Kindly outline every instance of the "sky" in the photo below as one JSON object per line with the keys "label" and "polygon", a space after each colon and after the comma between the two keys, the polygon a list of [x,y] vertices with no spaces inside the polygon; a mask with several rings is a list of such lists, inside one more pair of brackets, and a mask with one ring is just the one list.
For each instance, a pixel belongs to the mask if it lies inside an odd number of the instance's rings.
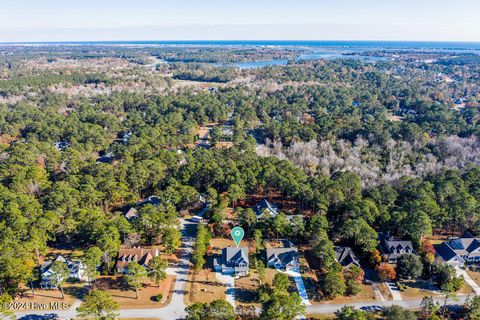
{"label": "sky", "polygon": [[1,0],[0,42],[59,41],[145,40],[400,40],[423,41],[480,41],[480,0],[474,0],[198,0],[7,0]]}

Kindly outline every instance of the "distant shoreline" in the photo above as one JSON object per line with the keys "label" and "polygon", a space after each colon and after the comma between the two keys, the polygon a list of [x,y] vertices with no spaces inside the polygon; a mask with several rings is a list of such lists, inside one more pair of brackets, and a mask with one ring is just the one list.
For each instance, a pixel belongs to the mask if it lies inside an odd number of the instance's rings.
{"label": "distant shoreline", "polygon": [[300,46],[317,47],[349,47],[376,48],[380,47],[392,49],[417,49],[421,48],[451,50],[461,49],[474,50],[480,50],[480,42],[431,41],[388,41],[338,40],[263,40],[186,40],[166,41],[160,40],[156,41],[152,40],[124,41],[75,41],[41,42],[37,41],[27,42],[0,42],[0,46],[19,45],[31,46],[40,45],[104,45],[137,46],[197,46],[265,46],[296,47]]}

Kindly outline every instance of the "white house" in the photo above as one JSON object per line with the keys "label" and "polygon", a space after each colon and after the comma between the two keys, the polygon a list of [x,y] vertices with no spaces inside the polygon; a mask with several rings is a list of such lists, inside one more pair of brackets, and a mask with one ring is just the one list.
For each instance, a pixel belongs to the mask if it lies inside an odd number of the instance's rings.
{"label": "white house", "polygon": [[40,285],[42,289],[56,289],[55,285],[51,281],[56,275],[51,268],[54,262],[58,261],[66,264],[69,271],[69,278],[80,281],[88,281],[86,274],[86,267],[82,262],[78,261],[74,261],[68,260],[59,254],[54,260],[43,263],[40,267],[41,280]]}
{"label": "white house", "polygon": [[249,270],[249,266],[248,247],[227,247],[222,249],[222,257],[214,259],[214,270],[223,274],[227,274],[239,276],[244,276],[248,274]]}
{"label": "white house", "polygon": [[437,262],[443,263],[451,265],[460,267],[467,263],[476,263],[480,262],[480,240],[471,234],[467,232],[461,237],[456,239],[452,239],[435,246],[436,254],[436,258]]}

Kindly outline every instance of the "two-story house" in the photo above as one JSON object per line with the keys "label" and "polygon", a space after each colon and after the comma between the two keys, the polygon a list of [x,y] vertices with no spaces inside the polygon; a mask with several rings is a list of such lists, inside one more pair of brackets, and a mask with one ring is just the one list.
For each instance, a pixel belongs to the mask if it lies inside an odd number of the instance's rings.
{"label": "two-story house", "polygon": [[386,237],[381,237],[380,246],[380,250],[385,257],[387,262],[390,263],[395,264],[400,256],[404,254],[416,254],[411,241],[397,239],[389,236],[384,236]]}
{"label": "two-story house", "polygon": [[443,263],[459,267],[463,266],[466,263],[471,263],[480,262],[480,239],[476,238],[471,233],[466,232],[459,238],[453,239],[434,246],[436,253],[436,262]]}
{"label": "two-story house", "polygon": [[119,251],[117,261],[115,266],[117,273],[125,273],[127,267],[129,263],[134,261],[146,268],[148,268],[148,264],[150,260],[154,257],[158,256],[160,253],[158,248],[145,248],[137,247],[135,248],[121,248]]}
{"label": "two-story house", "polygon": [[221,257],[214,259],[214,270],[223,274],[227,274],[239,276],[244,276],[248,274],[249,270],[249,266],[248,247],[227,247],[222,249],[222,253]]}
{"label": "two-story house", "polygon": [[41,264],[40,269],[40,279],[41,277],[40,286],[43,289],[57,289],[52,280],[53,279],[58,276],[52,268],[51,268],[54,262],[60,262],[65,264],[67,268],[69,273],[67,278],[79,281],[88,281],[86,274],[86,268],[84,264],[80,261],[76,261],[68,260],[61,255],[58,255],[54,260],[48,261]]}

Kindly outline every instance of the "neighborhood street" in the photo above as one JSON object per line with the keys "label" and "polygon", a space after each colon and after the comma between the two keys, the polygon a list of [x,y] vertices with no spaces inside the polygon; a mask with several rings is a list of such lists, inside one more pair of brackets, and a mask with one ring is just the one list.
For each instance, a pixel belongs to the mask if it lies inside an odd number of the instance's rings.
{"label": "neighborhood street", "polygon": [[[393,305],[398,305],[405,308],[414,309],[420,308],[422,299],[415,299],[413,300],[391,301],[383,301],[372,303],[359,302],[350,304],[320,304],[307,306],[307,313],[312,315],[315,314],[332,314],[336,311],[347,305],[352,306],[359,309],[370,306],[376,306],[385,307]],[[184,310],[175,310],[171,303],[168,307],[152,309],[124,309],[120,310],[120,318],[137,318],[139,317],[154,318],[165,320],[180,319],[184,314]],[[75,310],[63,310],[58,312],[47,311],[43,311],[32,313],[23,312],[21,313],[17,313],[18,318],[32,320],[47,319],[51,319],[53,314],[57,314],[62,319],[73,319],[76,315]],[[453,299],[449,299],[447,304],[451,305],[464,304],[468,297],[467,295],[460,295]],[[444,297],[434,297],[434,301],[443,305],[444,301]],[[39,316],[45,316],[40,319]]]}
{"label": "neighborhood street", "polygon": [[[390,301],[364,302],[360,302],[349,304],[321,304],[309,306],[308,305],[307,310],[308,314],[332,314],[336,311],[347,305],[352,306],[359,309],[370,306],[375,306],[386,307],[394,305],[398,305],[410,309],[419,309],[421,306],[422,299],[411,299],[413,300]],[[460,295],[453,299],[449,299],[446,305],[453,305],[462,304],[466,301],[469,296],[467,295]],[[444,303],[444,297],[434,297],[433,300],[443,305]]]}

